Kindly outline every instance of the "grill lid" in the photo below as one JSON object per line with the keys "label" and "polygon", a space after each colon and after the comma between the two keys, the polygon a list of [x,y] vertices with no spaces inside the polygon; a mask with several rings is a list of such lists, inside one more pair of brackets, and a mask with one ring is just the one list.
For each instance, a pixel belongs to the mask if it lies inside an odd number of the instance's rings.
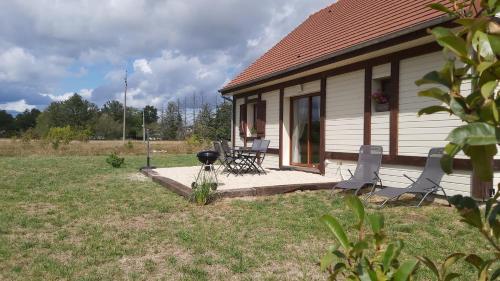
{"label": "grill lid", "polygon": [[209,165],[213,164],[217,159],[219,155],[219,153],[215,151],[212,151],[208,150],[206,151],[202,151],[197,153],[197,157],[200,162],[204,164]]}

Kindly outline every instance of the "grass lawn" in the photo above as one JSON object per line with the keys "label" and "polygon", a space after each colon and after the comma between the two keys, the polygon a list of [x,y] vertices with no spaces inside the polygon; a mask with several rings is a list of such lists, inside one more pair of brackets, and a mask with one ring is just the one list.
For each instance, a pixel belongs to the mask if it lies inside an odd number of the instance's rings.
{"label": "grass lawn", "polygon": [[[340,218],[347,226],[353,217],[346,209],[339,195],[332,200],[327,192],[306,192],[270,197],[224,200],[205,207],[198,207],[137,174],[137,168],[144,164],[143,156],[126,156],[126,168],[114,169],[105,164],[105,156],[33,156],[29,157],[0,157],[0,280],[153,280],[326,280],[316,263],[334,238],[318,220],[321,215],[329,212]],[[405,255],[426,255],[435,259],[442,259],[445,255],[455,251],[476,252],[485,245],[478,235],[459,222],[453,208],[431,205],[419,209],[401,206],[384,208],[389,235],[405,240]],[[197,164],[193,155],[172,155],[155,158],[154,164],[161,167]],[[458,271],[470,274],[471,268],[460,263]],[[418,280],[429,280],[431,275],[423,271]]]}

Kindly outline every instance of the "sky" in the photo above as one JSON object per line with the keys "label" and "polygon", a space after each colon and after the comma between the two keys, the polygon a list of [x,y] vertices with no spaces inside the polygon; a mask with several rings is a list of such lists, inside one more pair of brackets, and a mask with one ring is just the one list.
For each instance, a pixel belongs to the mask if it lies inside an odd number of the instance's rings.
{"label": "sky", "polygon": [[42,109],[53,101],[65,100],[75,92],[100,106],[108,100],[123,100],[125,68],[128,73],[127,105],[138,107],[153,105],[159,108],[170,101],[187,101],[187,108],[192,107],[194,94],[198,105],[202,98],[206,102],[215,103],[220,97],[217,91],[314,12],[331,4],[334,0],[252,0],[39,0],[35,1],[15,0],[2,0],[0,4],[0,108],[15,113],[36,107]]}

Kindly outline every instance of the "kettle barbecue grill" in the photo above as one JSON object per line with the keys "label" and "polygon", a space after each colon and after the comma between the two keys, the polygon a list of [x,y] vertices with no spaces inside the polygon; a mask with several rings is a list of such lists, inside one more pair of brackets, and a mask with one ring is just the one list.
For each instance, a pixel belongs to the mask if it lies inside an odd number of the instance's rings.
{"label": "kettle barbecue grill", "polygon": [[203,183],[210,183],[213,190],[217,190],[216,189],[218,185],[218,181],[216,171],[214,164],[219,157],[219,153],[215,151],[211,151],[202,151],[197,153],[197,157],[201,165],[195,181],[191,185],[192,188],[196,188]]}

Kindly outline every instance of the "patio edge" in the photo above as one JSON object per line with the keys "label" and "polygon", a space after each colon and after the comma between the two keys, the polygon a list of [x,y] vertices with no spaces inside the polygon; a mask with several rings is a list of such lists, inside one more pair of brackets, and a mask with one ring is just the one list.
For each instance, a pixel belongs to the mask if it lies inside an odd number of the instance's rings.
{"label": "patio edge", "polygon": [[[262,196],[266,196],[289,193],[299,191],[304,191],[327,190],[332,188],[337,182],[327,182],[325,183],[308,183],[284,185],[266,186],[245,188],[226,190],[218,190],[217,195],[221,198],[232,198],[243,197]],[[140,172],[162,186],[173,192],[186,198],[189,198],[192,192],[191,188],[169,178],[160,176],[155,173],[154,170],[148,169],[142,169]]]}

